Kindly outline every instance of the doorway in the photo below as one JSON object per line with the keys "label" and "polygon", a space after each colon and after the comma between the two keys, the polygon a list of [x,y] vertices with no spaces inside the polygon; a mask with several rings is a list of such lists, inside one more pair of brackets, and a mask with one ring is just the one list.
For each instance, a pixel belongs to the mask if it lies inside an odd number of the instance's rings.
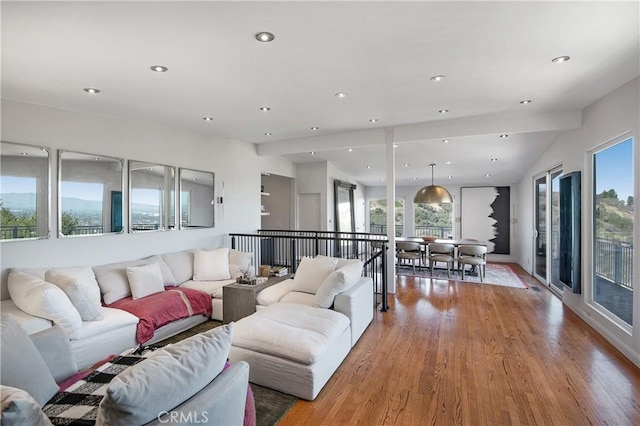
{"label": "doorway", "polygon": [[534,180],[534,220],[534,276],[558,294],[562,294],[562,285],[559,279],[559,220],[560,216],[559,203],[559,185],[562,168],[559,166],[537,176]]}

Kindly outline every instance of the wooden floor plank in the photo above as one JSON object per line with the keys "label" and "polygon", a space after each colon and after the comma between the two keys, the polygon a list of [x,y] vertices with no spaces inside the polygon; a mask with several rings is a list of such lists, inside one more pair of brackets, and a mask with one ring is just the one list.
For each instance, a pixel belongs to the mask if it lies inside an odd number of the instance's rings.
{"label": "wooden floor plank", "polygon": [[425,278],[397,277],[397,293],[392,296],[388,313],[376,312],[373,322],[314,402],[298,401],[279,425],[462,425],[583,425],[640,425],[640,370],[571,311],[555,296],[516,265],[511,265],[528,285],[538,287],[542,291]]}

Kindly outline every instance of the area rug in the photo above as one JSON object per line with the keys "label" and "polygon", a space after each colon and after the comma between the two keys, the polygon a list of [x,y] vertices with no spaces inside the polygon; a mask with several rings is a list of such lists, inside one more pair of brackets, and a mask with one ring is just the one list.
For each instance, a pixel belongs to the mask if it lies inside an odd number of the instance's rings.
{"label": "area rug", "polygon": [[[465,271],[465,278],[463,282],[467,283],[482,284],[487,284],[510,287],[527,289],[528,287],[525,283],[508,264],[496,263],[488,263],[486,266],[486,275],[481,283],[476,272]],[[451,277],[447,277],[447,270],[440,268],[434,268],[434,273],[432,277],[428,267],[416,267],[415,275],[411,266],[405,265],[400,265],[396,273],[397,275],[410,276],[415,276],[423,278],[447,279],[451,280],[462,281],[462,276],[452,270]]]}
{"label": "area rug", "polygon": [[[256,426],[274,426],[281,420],[297,401],[296,397],[273,390],[265,387],[250,383],[254,398],[256,413]],[[215,327],[223,325],[223,323],[215,320],[209,320],[190,329],[157,343],[153,346],[163,346],[171,343],[175,343],[193,335],[207,331]]]}

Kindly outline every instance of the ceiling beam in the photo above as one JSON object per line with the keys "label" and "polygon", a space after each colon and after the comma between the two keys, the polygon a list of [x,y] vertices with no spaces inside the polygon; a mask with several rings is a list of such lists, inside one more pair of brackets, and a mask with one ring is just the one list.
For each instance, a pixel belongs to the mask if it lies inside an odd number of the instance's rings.
{"label": "ceiling beam", "polygon": [[[567,130],[580,128],[582,124],[582,110],[572,110],[549,113],[507,114],[480,116],[436,121],[395,126],[392,128],[396,143],[407,143],[427,140],[479,135],[509,133],[507,134]],[[379,128],[368,130],[356,131],[264,143],[258,144],[256,150],[259,156],[272,156],[314,151],[316,152],[344,148],[385,144],[385,128]]]}

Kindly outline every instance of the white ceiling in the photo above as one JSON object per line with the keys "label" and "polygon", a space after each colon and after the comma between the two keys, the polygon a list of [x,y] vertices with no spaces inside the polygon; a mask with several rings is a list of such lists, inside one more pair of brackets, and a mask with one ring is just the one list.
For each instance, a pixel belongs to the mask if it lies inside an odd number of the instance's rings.
{"label": "white ceiling", "polygon": [[[396,183],[420,186],[430,181],[429,163],[436,163],[436,180],[444,184],[515,183],[560,131],[579,126],[579,110],[639,75],[639,2],[239,2],[1,2],[2,35],[2,98],[37,104],[178,126],[197,132],[256,143],[260,155],[281,154],[297,162],[328,160],[366,185],[384,185],[385,169],[384,129],[394,129],[398,146],[396,153]],[[253,37],[260,30],[276,34],[273,43],[258,43]],[[148,67],[158,64],[168,67],[168,73],[152,73]],[[567,63],[551,63],[552,57],[570,55]],[[429,77],[442,73],[446,80],[434,84]],[[83,92],[88,86],[102,91],[94,96]],[[337,92],[348,92],[348,98],[335,98]],[[271,112],[260,112],[260,106],[271,106]],[[520,105],[522,99],[534,100],[530,105]],[[507,131],[509,138],[497,137]]]}

